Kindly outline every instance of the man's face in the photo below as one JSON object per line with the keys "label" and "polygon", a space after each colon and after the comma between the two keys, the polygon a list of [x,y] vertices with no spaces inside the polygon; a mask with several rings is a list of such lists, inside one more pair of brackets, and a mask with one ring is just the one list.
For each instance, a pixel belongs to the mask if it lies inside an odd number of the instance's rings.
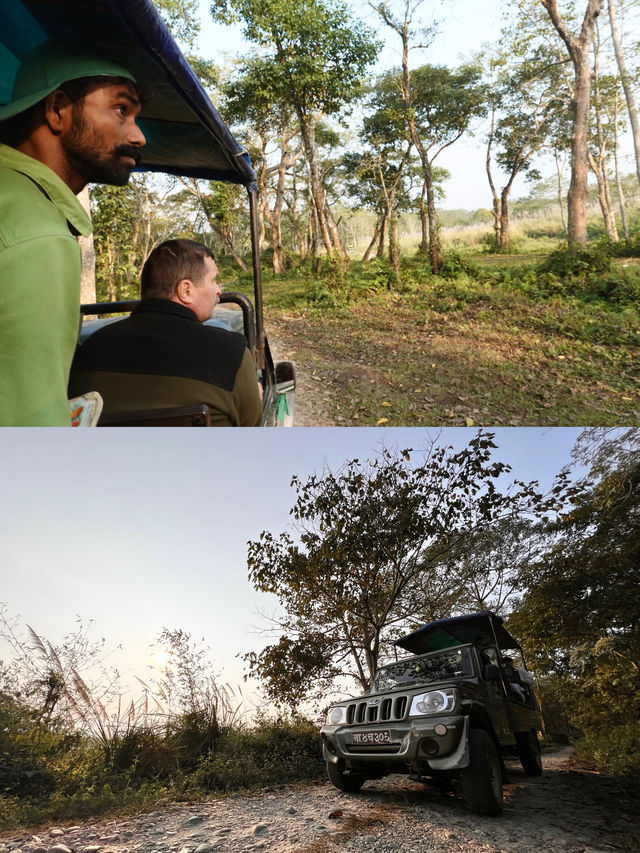
{"label": "man's face", "polygon": [[73,105],[71,128],[61,135],[60,141],[69,165],[77,176],[87,182],[125,185],[139,159],[139,148],[146,144],[145,137],[135,121],[140,111],[140,102],[133,86],[125,82],[110,82],[97,85],[80,101]]}
{"label": "man's face", "polygon": [[217,283],[218,268],[214,260],[207,256],[204,259],[205,269],[205,273],[201,280],[197,283],[193,293],[193,303],[191,307],[196,314],[199,320],[203,322],[211,317],[214,309],[219,300],[221,290]]}

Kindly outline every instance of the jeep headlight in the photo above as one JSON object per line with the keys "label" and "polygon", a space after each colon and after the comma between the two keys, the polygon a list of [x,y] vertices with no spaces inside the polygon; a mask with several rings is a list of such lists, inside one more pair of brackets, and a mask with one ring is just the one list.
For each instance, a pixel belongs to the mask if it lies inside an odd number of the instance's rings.
{"label": "jeep headlight", "polygon": [[326,723],[332,725],[338,725],[344,723],[346,718],[346,708],[342,706],[335,706],[337,707],[330,708],[327,714]]}
{"label": "jeep headlight", "polygon": [[456,691],[452,688],[446,688],[442,690],[434,690],[416,695],[412,699],[409,716],[426,715],[450,712],[454,708],[456,697]]}

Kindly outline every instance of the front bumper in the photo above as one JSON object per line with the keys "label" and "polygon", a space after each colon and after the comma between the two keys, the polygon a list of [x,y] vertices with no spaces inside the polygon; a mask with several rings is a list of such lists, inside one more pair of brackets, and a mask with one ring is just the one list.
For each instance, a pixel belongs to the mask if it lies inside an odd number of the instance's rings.
{"label": "front bumper", "polygon": [[[429,769],[442,771],[463,769],[469,765],[468,733],[469,729],[469,717],[460,715],[441,717],[419,717],[387,724],[360,726],[339,725],[335,726],[326,725],[321,728],[324,760],[336,763],[342,760],[357,769],[358,765],[371,765],[398,766],[398,773],[415,765],[428,765]],[[369,745],[353,744],[352,734],[357,733],[378,732],[382,729],[389,731],[389,743],[381,746],[374,744]]]}

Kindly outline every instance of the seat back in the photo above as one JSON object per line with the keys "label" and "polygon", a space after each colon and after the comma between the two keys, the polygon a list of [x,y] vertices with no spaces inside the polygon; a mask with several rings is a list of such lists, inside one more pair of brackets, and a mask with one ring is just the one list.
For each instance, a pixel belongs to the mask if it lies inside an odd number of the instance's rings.
{"label": "seat back", "polygon": [[165,426],[169,427],[198,426],[211,426],[211,413],[209,407],[203,404],[193,405],[161,409],[103,414],[97,426],[114,427],[148,427]]}

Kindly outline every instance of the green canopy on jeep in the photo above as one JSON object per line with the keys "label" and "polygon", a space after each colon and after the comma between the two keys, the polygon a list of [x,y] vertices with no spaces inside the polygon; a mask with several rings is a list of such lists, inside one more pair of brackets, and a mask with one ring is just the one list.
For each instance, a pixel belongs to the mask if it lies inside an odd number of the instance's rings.
{"label": "green canopy on jeep", "polygon": [[422,654],[464,644],[475,644],[482,638],[489,638],[491,643],[497,642],[498,647],[503,650],[512,649],[520,649],[520,645],[503,627],[502,618],[490,611],[442,619],[428,623],[415,631],[396,640],[394,644],[414,654]]}

